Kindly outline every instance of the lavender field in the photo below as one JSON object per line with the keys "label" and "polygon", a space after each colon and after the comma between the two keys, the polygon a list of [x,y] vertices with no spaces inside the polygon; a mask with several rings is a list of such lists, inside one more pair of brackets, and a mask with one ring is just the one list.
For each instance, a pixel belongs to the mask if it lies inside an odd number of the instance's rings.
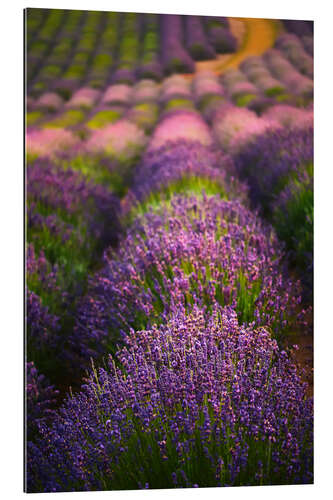
{"label": "lavender field", "polygon": [[50,492],[295,484],[313,484],[312,304],[313,300],[313,22],[26,8],[26,130],[26,225],[25,480],[27,492]]}

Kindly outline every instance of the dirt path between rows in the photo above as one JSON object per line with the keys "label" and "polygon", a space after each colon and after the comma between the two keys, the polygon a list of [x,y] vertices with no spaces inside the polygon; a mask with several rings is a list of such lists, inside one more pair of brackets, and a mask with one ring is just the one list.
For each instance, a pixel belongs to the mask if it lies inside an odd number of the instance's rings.
{"label": "dirt path between rows", "polygon": [[250,18],[239,18],[229,17],[230,29],[238,41],[238,51],[233,54],[226,54],[218,55],[216,59],[196,62],[194,75],[184,75],[191,80],[196,73],[204,71],[212,71],[220,74],[228,69],[237,68],[242,61],[248,57],[254,55],[260,55],[273,46],[276,38],[283,29],[281,22],[277,20]]}

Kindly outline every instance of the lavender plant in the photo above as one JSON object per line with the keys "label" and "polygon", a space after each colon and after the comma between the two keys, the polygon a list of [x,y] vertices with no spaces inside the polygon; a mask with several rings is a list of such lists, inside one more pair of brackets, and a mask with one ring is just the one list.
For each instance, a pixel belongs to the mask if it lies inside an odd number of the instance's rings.
{"label": "lavender plant", "polygon": [[39,374],[34,362],[27,362],[25,366],[25,406],[26,428],[26,436],[28,441],[35,439],[37,434],[40,423],[45,422],[50,423],[52,417],[56,415],[55,409],[57,402],[59,392],[52,384],[51,386],[44,375]]}
{"label": "lavender plant", "polygon": [[263,225],[256,214],[252,214],[237,201],[224,201],[219,195],[207,197],[203,194],[199,196],[176,196],[156,207],[134,221],[117,252],[106,252],[104,269],[91,278],[87,295],[81,304],[76,327],[71,342],[85,364],[90,357],[113,351],[116,342],[124,339],[130,328],[141,329],[153,324],[164,322],[174,307],[189,306],[196,304],[210,308],[216,304],[233,306],[236,310],[240,321],[268,326],[278,336],[298,323],[305,324],[304,315],[300,308],[301,296],[299,283],[285,277],[280,261],[281,255],[278,243],[271,230]]}
{"label": "lavender plant", "polygon": [[133,178],[132,186],[124,202],[123,207],[137,214],[138,210],[142,213],[146,213],[151,205],[156,206],[163,200],[170,200],[174,194],[178,193],[183,195],[194,194],[201,196],[203,189],[208,195],[217,194],[224,198],[237,198],[246,203],[247,197],[247,187],[238,182],[236,172],[231,157],[214,148],[204,146],[198,142],[181,139],[177,141],[169,141],[159,149],[148,152],[144,156],[141,162],[136,168]]}
{"label": "lavender plant", "polygon": [[303,166],[313,163],[313,127],[307,127],[294,129],[284,128],[271,130],[247,144],[238,154],[235,158],[237,168],[241,176],[249,183],[251,196],[253,200],[257,205],[262,206],[266,215],[270,210],[270,203],[276,199],[289,180],[291,173],[297,171]]}
{"label": "lavender plant", "polygon": [[80,173],[69,168],[63,169],[43,159],[27,167],[27,208],[28,221],[27,238],[29,242],[33,242],[37,254],[43,252],[52,265],[58,265],[60,285],[62,289],[76,295],[80,289],[88,271],[96,256],[105,245],[116,243],[119,226],[117,215],[118,211],[118,203],[116,197],[103,186],[94,184],[83,177]]}
{"label": "lavender plant", "polygon": [[78,394],[67,398],[52,426],[41,425],[41,439],[28,447],[28,488],[29,492],[40,491],[121,490],[126,489],[288,484],[311,483],[313,479],[312,471],[313,453],[312,434],[313,430],[312,401],[306,397],[305,386],[285,351],[281,352],[267,330],[239,327],[235,313],[229,308],[215,308],[208,316],[204,309],[195,307],[188,314],[180,306],[164,326],[131,333],[128,337],[128,346],[111,358],[104,369],[93,370],[86,384]]}

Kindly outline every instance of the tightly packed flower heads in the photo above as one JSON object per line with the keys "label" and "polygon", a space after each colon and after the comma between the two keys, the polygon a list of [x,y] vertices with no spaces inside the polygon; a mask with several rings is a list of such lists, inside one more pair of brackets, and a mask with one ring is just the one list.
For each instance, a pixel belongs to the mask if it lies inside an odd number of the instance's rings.
{"label": "tightly packed flower heads", "polygon": [[155,129],[149,144],[148,149],[150,151],[159,148],[171,140],[185,139],[188,140],[196,141],[206,146],[210,146],[213,142],[213,140],[209,128],[201,117],[200,114],[194,111],[176,111],[171,114],[166,116],[158,125]]}
{"label": "tightly packed flower heads", "polygon": [[55,408],[59,392],[53,385],[50,385],[44,375],[38,373],[38,371],[33,362],[28,362],[26,365],[26,414],[27,436],[28,440],[32,438],[37,433],[39,424],[42,422],[49,421],[55,414]]}
{"label": "tightly packed flower heads", "polygon": [[136,156],[145,147],[147,140],[144,131],[126,119],[121,119],[115,123],[106,126],[93,132],[84,145],[84,151],[89,154],[100,153],[122,160],[129,160]]}
{"label": "tightly packed flower heads", "polygon": [[275,198],[274,195],[281,191],[288,180],[288,176],[299,169],[301,165],[313,164],[313,127],[309,127],[292,129],[286,128],[271,130],[259,137],[254,141],[249,142],[239,153],[235,158],[237,168],[240,174],[246,178],[249,184],[251,195],[254,201],[267,209]]}
{"label": "tightly packed flower heads", "polygon": [[[103,239],[107,242],[114,241],[118,228],[117,219],[118,203],[116,197],[104,187],[87,180],[81,173],[70,168],[63,169],[47,160],[37,160],[27,168],[27,179],[28,183],[27,192],[29,224],[30,231],[36,225],[46,225],[52,232],[52,226],[73,231],[83,224],[86,228],[85,233],[97,240]],[[63,219],[65,224],[61,226],[54,223],[57,218]],[[105,231],[105,222],[108,221],[108,227]],[[41,210],[40,217],[37,215]]]}
{"label": "tightly packed flower heads", "polygon": [[263,113],[262,117],[267,119],[276,121],[280,123],[281,125],[295,129],[296,128],[305,128],[313,125],[313,111],[307,109],[292,107],[294,106],[280,104],[271,107]]}
{"label": "tightly packed flower heads", "polygon": [[102,97],[102,103],[107,104],[115,103],[119,104],[123,104],[127,105],[130,101],[132,92],[132,87],[126,84],[115,84],[108,87]]}
{"label": "tightly packed flower heads", "polygon": [[76,91],[71,98],[66,104],[66,108],[92,108],[97,101],[100,95],[100,91],[89,87],[84,87]]}
{"label": "tightly packed flower heads", "polygon": [[31,130],[27,130],[26,137],[26,148],[28,157],[46,157],[53,158],[58,154],[75,147],[81,142],[79,138],[72,133],[71,131],[60,128],[55,129]]}
{"label": "tightly packed flower heads", "polygon": [[175,196],[169,201],[158,205],[155,210],[135,219],[126,237],[116,253],[105,253],[105,268],[91,279],[87,297],[82,301],[77,324],[71,341],[84,360],[103,353],[117,341],[125,337],[130,328],[141,329],[157,322],[163,322],[174,308],[195,304],[211,307],[215,304],[231,305],[236,309],[240,321],[268,326],[278,335],[296,321],[304,320],[300,307],[301,299],[299,284],[285,277],[279,259],[279,246],[270,228],[263,226],[258,217],[236,201],[225,201],[219,195],[209,196]]}
{"label": "tightly packed flower heads", "polygon": [[57,94],[53,92],[46,92],[39,97],[34,104],[34,108],[39,109],[41,109],[49,111],[54,111],[58,110],[62,107],[63,103],[63,99]]}
{"label": "tightly packed flower heads", "polygon": [[296,368],[284,351],[279,351],[276,343],[264,328],[255,329],[240,327],[235,313],[229,308],[215,308],[208,316],[203,308],[194,307],[188,314],[180,307],[165,325],[131,334],[128,338],[128,346],[117,353],[117,365],[111,357],[107,368],[93,371],[82,391],[67,400],[59,411],[53,425],[41,425],[41,437],[37,444],[29,443],[28,478],[28,491],[116,490],[120,489],[223,486],[243,485],[312,483],[312,400],[306,398],[304,385],[297,374]]}
{"label": "tightly packed flower heads", "polygon": [[213,131],[219,143],[225,151],[236,152],[247,144],[263,134],[268,130],[281,128],[280,124],[276,120],[260,118],[252,111],[248,109],[222,104],[215,114],[213,120]]}
{"label": "tightly packed flower heads", "polygon": [[150,101],[154,102],[158,99],[160,91],[159,85],[153,80],[143,79],[138,82],[133,88],[132,95],[132,101],[135,103]]}
{"label": "tightly packed flower heads", "polygon": [[126,199],[141,202],[149,199],[153,202],[154,198],[163,194],[164,199],[168,199],[176,192],[190,192],[194,190],[200,192],[204,189],[219,193],[224,197],[241,199],[245,201],[247,190],[245,185],[238,182],[232,158],[213,148],[207,147],[196,141],[182,140],[170,141],[160,148],[146,153],[136,169],[133,180],[133,185]]}

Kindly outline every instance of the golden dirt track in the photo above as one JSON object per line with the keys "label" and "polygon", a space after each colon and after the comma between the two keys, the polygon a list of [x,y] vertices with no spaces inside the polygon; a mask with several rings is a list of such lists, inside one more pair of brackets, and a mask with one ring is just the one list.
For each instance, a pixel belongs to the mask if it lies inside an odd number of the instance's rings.
{"label": "golden dirt track", "polygon": [[[229,69],[238,67],[243,60],[252,55],[260,55],[273,46],[277,36],[282,29],[281,23],[277,20],[250,18],[237,18],[229,17],[230,29],[237,39],[239,48],[237,52],[233,54],[218,55],[215,60],[204,61],[196,62],[196,73],[209,70],[220,74]],[[186,75],[190,78],[194,75]]]}

